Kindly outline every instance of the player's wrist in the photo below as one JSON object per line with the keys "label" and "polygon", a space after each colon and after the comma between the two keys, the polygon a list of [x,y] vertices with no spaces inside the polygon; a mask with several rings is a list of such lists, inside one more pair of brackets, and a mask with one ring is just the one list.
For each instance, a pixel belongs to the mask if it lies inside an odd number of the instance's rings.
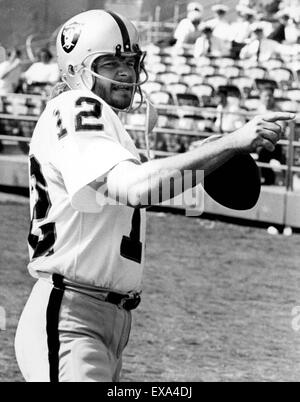
{"label": "player's wrist", "polygon": [[232,155],[233,156],[242,152],[243,152],[238,139],[239,135],[238,131],[235,132],[231,133],[221,136],[223,137],[219,140],[223,142],[222,143],[224,151],[230,152]]}

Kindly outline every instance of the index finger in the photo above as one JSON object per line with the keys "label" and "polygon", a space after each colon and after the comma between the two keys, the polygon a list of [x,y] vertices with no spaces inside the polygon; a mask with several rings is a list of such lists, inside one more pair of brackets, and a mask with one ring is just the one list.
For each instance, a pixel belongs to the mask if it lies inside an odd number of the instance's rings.
{"label": "index finger", "polygon": [[271,113],[262,116],[264,121],[269,122],[284,121],[294,120],[296,117],[297,116],[293,113],[283,112],[273,112],[275,113]]}

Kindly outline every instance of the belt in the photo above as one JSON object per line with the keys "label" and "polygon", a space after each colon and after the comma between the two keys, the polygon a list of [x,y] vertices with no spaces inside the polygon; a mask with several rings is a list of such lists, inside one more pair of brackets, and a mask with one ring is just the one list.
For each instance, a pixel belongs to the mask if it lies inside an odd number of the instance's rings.
{"label": "belt", "polygon": [[105,301],[116,305],[119,307],[129,311],[137,308],[141,301],[141,298],[139,293],[135,293],[121,294],[114,292],[109,292],[106,297]]}
{"label": "belt", "polygon": [[96,288],[77,283],[67,281],[61,275],[57,274],[52,274],[52,281],[56,289],[65,290],[65,289],[69,290],[78,291],[83,293],[87,295],[95,292],[101,295],[101,300],[111,303],[119,307],[129,311],[137,308],[141,301],[140,293],[136,292],[120,293],[100,288]]}

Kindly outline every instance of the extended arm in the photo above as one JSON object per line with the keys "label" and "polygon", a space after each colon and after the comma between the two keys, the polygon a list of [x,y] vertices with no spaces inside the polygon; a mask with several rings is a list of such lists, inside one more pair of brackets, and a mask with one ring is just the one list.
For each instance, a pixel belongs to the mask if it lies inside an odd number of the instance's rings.
{"label": "extended arm", "polygon": [[[276,142],[280,139],[281,128],[276,121],[283,121],[293,119],[294,115],[279,112],[255,118],[242,128],[215,141],[206,143],[202,146],[186,153],[173,156],[163,159],[152,160],[141,165],[137,165],[129,161],[123,162],[119,164],[108,173],[107,180],[107,185],[108,195],[114,199],[118,199],[123,203],[132,207],[144,207],[148,206],[149,194],[155,192],[160,193],[164,182],[168,183],[172,183],[172,179],[177,178],[182,179],[182,174],[186,171],[191,171],[193,175],[194,179],[190,185],[192,187],[198,184],[201,179],[201,175],[196,175],[196,171],[205,171],[206,175],[218,168],[235,155],[239,153],[249,153],[254,152],[259,148],[264,148],[272,152],[275,148]],[[162,202],[175,196],[182,192],[176,185],[172,185],[170,195],[160,200]],[[99,183],[95,182],[91,185],[96,190]]]}

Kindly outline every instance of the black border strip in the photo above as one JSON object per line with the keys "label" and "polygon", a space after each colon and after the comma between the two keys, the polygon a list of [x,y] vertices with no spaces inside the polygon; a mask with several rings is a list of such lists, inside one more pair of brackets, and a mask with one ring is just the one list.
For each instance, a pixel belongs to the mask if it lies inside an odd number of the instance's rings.
{"label": "black border strip", "polygon": [[123,45],[124,51],[131,51],[131,46],[129,34],[125,24],[124,23],[120,17],[116,14],[110,11],[107,11],[107,13],[111,15],[114,19],[118,25],[120,29],[123,41]]}

